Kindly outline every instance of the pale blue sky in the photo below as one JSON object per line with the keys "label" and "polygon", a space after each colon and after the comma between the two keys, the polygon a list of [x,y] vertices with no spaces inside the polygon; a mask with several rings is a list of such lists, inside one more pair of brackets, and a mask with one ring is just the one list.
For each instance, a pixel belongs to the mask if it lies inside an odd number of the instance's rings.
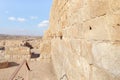
{"label": "pale blue sky", "polygon": [[43,35],[44,29],[45,31],[48,27],[49,21],[48,23],[49,18],[50,10],[52,4],[52,0],[0,0],[0,34],[5,34],[22,35]]}

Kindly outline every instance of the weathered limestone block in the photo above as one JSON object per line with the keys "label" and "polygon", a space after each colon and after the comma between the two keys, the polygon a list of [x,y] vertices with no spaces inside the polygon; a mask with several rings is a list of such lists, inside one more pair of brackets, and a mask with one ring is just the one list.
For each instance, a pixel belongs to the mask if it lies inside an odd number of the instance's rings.
{"label": "weathered limestone block", "polygon": [[40,58],[43,59],[50,59],[52,57],[50,56],[51,54],[50,55],[51,49],[51,42],[48,40],[46,40],[42,42],[40,46]]}
{"label": "weathered limestone block", "polygon": [[92,70],[90,75],[91,79],[89,80],[118,80],[120,79],[111,74],[108,74],[110,73],[105,70],[95,66],[91,66],[91,70]]}
{"label": "weathered limestone block", "polygon": [[110,9],[113,11],[119,10],[120,7],[119,2],[120,4],[120,0],[111,0],[109,1],[110,5],[109,3],[110,7]]}
{"label": "weathered limestone block", "polygon": [[[75,19],[79,21],[81,20],[82,21],[80,22],[85,21],[89,19],[93,18],[106,14],[109,10],[109,0],[96,0],[98,1],[92,0],[79,0],[75,1],[71,0],[70,2],[69,0],[69,4],[72,6],[69,6],[70,9],[69,12],[68,16],[70,13],[73,18],[71,18],[71,19],[73,23],[73,19]],[[77,15],[77,16],[74,17],[74,15]],[[74,14],[73,16],[72,14],[73,12]]]}
{"label": "weathered limestone block", "polygon": [[[51,24],[50,22],[50,27],[47,33],[52,33],[49,35],[54,36],[52,35],[56,34],[57,31],[68,27],[75,26],[72,28],[77,27],[81,27],[81,25],[80,24],[84,22],[82,21],[90,20],[91,18],[105,15],[107,12],[108,10],[109,12],[109,2],[108,0],[104,1],[106,0],[100,0],[96,1],[92,0],[76,0],[78,1],[70,0],[72,1],[66,0],[68,1],[58,1],[54,2],[53,7],[52,5],[50,20]],[[70,31],[69,34],[71,33]]]}
{"label": "weathered limestone block", "polygon": [[94,58],[94,63],[100,67],[105,69],[106,70],[110,73],[115,75],[116,76],[120,77],[120,43],[119,42],[117,43],[118,42],[114,43],[106,42],[107,43],[103,42],[101,43],[94,43],[93,46],[92,51]]}
{"label": "weathered limestone block", "polygon": [[93,17],[97,17],[105,15],[109,10],[109,4],[110,0],[89,0],[87,1],[89,6],[88,7],[90,10],[90,15],[93,19]]}
{"label": "weathered limestone block", "polygon": [[119,23],[120,19],[120,12],[118,13],[107,15],[106,19],[107,23],[106,21],[107,25],[108,31],[110,38],[111,41],[119,41],[120,39],[120,34],[119,36],[120,28],[120,21]]}
{"label": "weathered limestone block", "polygon": [[85,35],[85,39],[90,40],[108,40],[113,41],[120,40],[120,35],[119,34],[120,30],[119,25],[120,27],[119,23],[120,25],[119,19],[120,21],[120,14],[110,14],[103,16],[93,19],[90,20],[85,22],[83,25],[83,31],[82,29],[83,33],[84,37]]}
{"label": "weathered limestone block", "polygon": [[[80,45],[76,45],[80,42],[78,40],[78,42],[76,41],[77,44],[71,44],[69,40],[63,40],[65,41],[57,39],[56,40],[52,40],[53,44],[52,45],[52,52],[51,50],[52,54],[53,64],[55,68],[58,78],[58,80],[62,78],[63,77],[61,76],[66,77],[71,80],[80,80],[80,77],[75,77],[78,76],[82,76],[83,80],[85,79],[88,80],[89,78],[90,67],[87,61],[82,57],[80,57],[81,53],[80,55],[81,51],[77,49],[80,49]],[[64,76],[65,75],[67,76]]]}
{"label": "weathered limestone block", "polygon": [[63,37],[72,38],[77,38],[75,39],[83,38],[83,35],[81,31],[80,30],[82,29],[82,25],[74,25],[71,27],[69,27],[65,29],[63,29],[62,33],[64,34],[62,35]]}
{"label": "weathered limestone block", "polygon": [[107,25],[107,23],[105,17],[106,16],[101,16],[103,17],[97,17],[99,18],[92,19],[83,23],[83,27],[82,30],[79,31],[82,31],[85,39],[88,40],[110,40],[110,39],[109,35],[110,37],[108,30],[109,32],[109,29]]}
{"label": "weathered limestone block", "polygon": [[51,45],[50,41],[46,40],[48,41],[44,41],[41,45],[40,50],[41,53],[47,53],[51,52]]}
{"label": "weathered limestone block", "polygon": [[[105,50],[109,51],[110,49],[114,51],[116,51],[110,48],[109,50],[105,45],[105,47],[103,47],[103,44],[99,43],[101,44],[101,48],[100,50],[96,49],[100,47],[98,46],[97,48],[96,44],[91,45],[90,42],[81,41],[77,40],[70,40],[66,39],[62,40],[58,39],[53,39],[52,42],[53,42],[51,47],[52,57],[53,64],[56,71],[57,77],[58,75],[58,80],[62,78],[66,78],[71,80],[118,80],[120,79],[119,76],[119,53],[118,51],[118,55],[114,57],[113,55],[116,55],[117,52],[114,52],[114,54],[108,55],[108,52],[105,51]],[[109,53],[113,53],[111,50]],[[103,53],[101,54],[101,51],[103,51]],[[117,59],[117,63],[115,62]],[[93,54],[90,53],[93,52]],[[105,55],[104,55],[105,53],[107,54]],[[102,54],[103,54],[103,56],[101,56]],[[98,66],[93,66],[96,65]],[[117,69],[112,69],[115,68]],[[107,44],[106,42],[105,44]],[[93,46],[93,50],[92,48]],[[104,48],[106,47],[106,49]],[[92,60],[93,59],[95,60]]]}

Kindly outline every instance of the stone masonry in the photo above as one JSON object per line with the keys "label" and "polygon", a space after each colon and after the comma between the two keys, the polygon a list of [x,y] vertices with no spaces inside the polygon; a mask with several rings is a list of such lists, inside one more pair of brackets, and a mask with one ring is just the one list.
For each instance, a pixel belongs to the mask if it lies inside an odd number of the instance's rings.
{"label": "stone masonry", "polygon": [[50,16],[50,25],[49,29],[45,32],[44,39],[45,41],[49,41],[50,49],[48,53],[51,53],[52,57],[53,64],[57,75],[58,80],[120,80],[120,0],[53,0],[53,3]]}

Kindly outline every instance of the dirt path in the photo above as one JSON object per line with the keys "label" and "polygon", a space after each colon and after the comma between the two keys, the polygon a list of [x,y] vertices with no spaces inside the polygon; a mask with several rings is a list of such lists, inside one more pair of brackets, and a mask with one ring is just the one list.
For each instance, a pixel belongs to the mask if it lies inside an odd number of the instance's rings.
{"label": "dirt path", "polygon": [[[43,60],[45,61],[31,61],[27,63],[29,64],[31,71],[29,73],[29,80],[57,80],[56,77],[53,67],[51,62],[47,61]],[[12,74],[16,69],[18,66],[18,65],[14,66],[10,66],[9,68],[1,69],[0,70],[0,80],[9,80],[9,79]]]}
{"label": "dirt path", "polygon": [[56,77],[56,75],[55,75],[53,67],[51,63],[46,61],[40,61],[42,62],[38,61],[37,62],[33,61],[35,62],[30,62],[29,64],[32,71],[30,73],[30,80],[57,80]]}
{"label": "dirt path", "polygon": [[9,80],[9,79],[16,69],[17,68],[17,64],[16,66],[11,66],[7,68],[1,69],[0,70],[0,80]]}

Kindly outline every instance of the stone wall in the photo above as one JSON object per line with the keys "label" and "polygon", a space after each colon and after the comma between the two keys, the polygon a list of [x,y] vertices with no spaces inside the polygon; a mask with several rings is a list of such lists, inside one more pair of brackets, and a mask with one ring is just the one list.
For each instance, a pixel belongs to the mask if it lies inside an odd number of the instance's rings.
{"label": "stone wall", "polygon": [[[40,39],[25,39],[27,40],[22,39],[18,40],[14,39],[9,39],[5,40],[0,40],[0,60],[1,59],[3,58],[3,55],[5,59],[9,61],[21,60],[26,59],[27,60],[31,60],[32,58],[31,57],[33,56],[32,53],[39,55],[40,55],[40,46],[42,42],[42,40]],[[5,50],[1,50],[3,47],[4,49]],[[37,59],[39,57],[38,55]],[[40,57],[42,57],[41,55]],[[38,51],[35,51],[36,50]]]}
{"label": "stone wall", "polygon": [[23,44],[24,44],[23,40],[2,40],[0,41],[4,41],[4,46],[7,47],[18,47],[22,45]]}
{"label": "stone wall", "polygon": [[24,46],[19,47],[13,46],[15,47],[6,47],[5,50],[5,58],[9,60],[9,61],[12,60],[22,60],[27,59],[25,60],[30,60],[31,55],[29,54],[31,53],[29,48],[27,47],[22,47]]}
{"label": "stone wall", "polygon": [[50,25],[49,29],[45,32],[44,39],[50,41],[50,49],[52,49],[47,52],[52,54],[52,59],[53,63],[58,79],[59,80],[120,80],[120,29],[120,0],[53,0],[53,3],[50,16]]}

